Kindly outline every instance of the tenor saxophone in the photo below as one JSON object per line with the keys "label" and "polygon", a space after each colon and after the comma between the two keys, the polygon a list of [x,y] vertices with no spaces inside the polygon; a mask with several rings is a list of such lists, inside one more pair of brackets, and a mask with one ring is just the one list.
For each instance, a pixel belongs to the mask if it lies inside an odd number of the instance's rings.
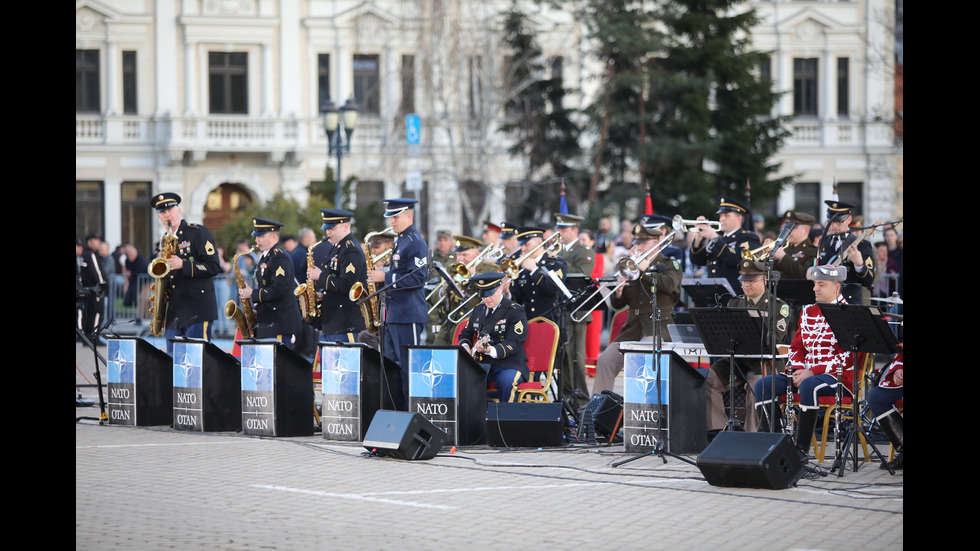
{"label": "tenor saxophone", "polygon": [[172,229],[172,223],[168,220],[166,233],[161,237],[160,256],[152,261],[149,265],[147,271],[155,280],[151,285],[149,290],[150,296],[149,314],[151,319],[150,330],[151,335],[159,337],[163,334],[166,315],[167,291],[166,277],[170,274],[169,258],[176,254],[177,238]]}
{"label": "tenor saxophone", "polygon": [[[234,299],[230,299],[226,304],[224,308],[224,314],[227,319],[234,319],[237,327],[243,338],[250,338],[254,336],[253,331],[256,324],[256,316],[250,300],[242,300],[240,308]],[[232,262],[235,272],[237,285],[240,290],[245,287],[245,281],[240,269],[239,260],[241,256],[255,251],[258,247],[253,247],[248,250],[238,253],[234,257]]]}
{"label": "tenor saxophone", "polygon": [[[380,304],[376,296],[370,299],[360,303],[360,308],[367,330],[372,333],[377,333],[382,325],[382,319],[380,313]],[[381,260],[387,266],[393,248],[373,257],[370,250],[370,239],[375,236],[391,229],[389,226],[380,232],[372,232],[366,235],[362,245],[365,255],[368,270],[375,269],[375,264]],[[357,282],[349,290],[349,299],[353,302],[357,303],[364,297],[373,295],[376,291],[376,284],[369,281],[365,283]]]}
{"label": "tenor saxophone", "polygon": [[[308,279],[303,283],[299,284],[294,290],[294,295],[297,296],[300,310],[304,320],[309,323],[320,316],[320,310],[316,300],[316,294],[314,280]],[[307,270],[314,268],[314,261],[313,257],[314,249],[325,240],[322,239],[310,247],[307,254]]]}

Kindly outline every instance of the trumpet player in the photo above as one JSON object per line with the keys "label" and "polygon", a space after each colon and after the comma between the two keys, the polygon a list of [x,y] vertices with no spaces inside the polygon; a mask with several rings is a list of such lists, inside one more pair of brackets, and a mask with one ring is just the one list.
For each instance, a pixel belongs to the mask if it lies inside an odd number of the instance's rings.
{"label": "trumpet player", "polygon": [[[321,315],[314,321],[320,331],[320,342],[342,342],[355,343],[359,332],[366,328],[359,307],[349,299],[350,288],[357,282],[365,283],[367,268],[366,256],[363,249],[350,231],[353,212],[342,209],[321,208],[322,228],[326,234],[329,245],[321,244],[313,251],[314,266],[306,269],[307,280],[314,280]],[[329,248],[327,256],[318,260],[316,252],[321,247]]]}
{"label": "trumpet player", "polygon": [[[624,357],[619,348],[620,342],[633,341],[651,341],[654,334],[654,303],[661,312],[661,333],[664,340],[670,340],[666,328],[672,321],[672,312],[680,298],[682,275],[678,260],[665,258],[661,252],[643,259],[638,265],[641,276],[631,281],[620,275],[617,279],[618,288],[611,298],[611,307],[616,310],[625,307],[629,308],[628,318],[616,338],[598,357],[592,395],[600,394],[606,390],[613,390],[615,379],[623,369]],[[640,258],[658,245],[664,234],[661,228],[635,224],[633,230],[632,258]],[[651,290],[654,286],[656,295],[651,297]]]}
{"label": "trumpet player", "polygon": [[302,330],[303,321],[294,292],[295,287],[294,270],[292,260],[279,243],[280,229],[284,225],[280,222],[256,217],[253,221],[253,235],[257,246],[261,253],[255,275],[255,289],[246,285],[238,289],[241,301],[251,300],[256,314],[255,338],[266,338],[274,338],[291,349],[295,346],[293,337]]}
{"label": "trumpet player", "polygon": [[222,272],[215,242],[210,230],[202,225],[189,223],[182,218],[181,198],[177,193],[156,194],[151,200],[151,205],[156,211],[157,217],[164,227],[176,237],[176,251],[166,259],[170,272],[158,283],[159,291],[167,294],[167,303],[165,325],[168,353],[172,354],[173,346],[169,339],[179,336],[211,340],[213,321],[217,318],[218,310],[213,277]]}
{"label": "trumpet player", "polygon": [[815,222],[815,217],[802,212],[787,211],[783,218],[784,223],[792,221],[795,225],[786,239],[787,246],[772,251],[772,257],[774,261],[773,267],[781,272],[783,278],[796,279],[805,279],[807,269],[814,264],[817,254],[817,250],[810,240],[809,235],[812,226]]}
{"label": "trumpet player", "polygon": [[[562,378],[564,395],[587,401],[589,397],[589,390],[585,374],[586,337],[587,327],[592,318],[588,316],[578,324],[569,318],[569,342],[565,349],[565,372],[568,376]],[[576,215],[555,213],[556,229],[560,235],[559,239],[561,246],[557,254],[566,260],[568,274],[581,274],[590,278],[596,262],[594,251],[579,242],[579,226],[585,219]]]}
{"label": "trumpet player", "polygon": [[692,232],[693,238],[691,244],[691,260],[696,265],[707,267],[708,277],[727,279],[733,291],[739,289],[739,267],[743,251],[755,249],[762,243],[755,232],[744,229],[743,225],[748,209],[740,203],[728,197],[722,197],[718,211],[720,230],[716,232],[703,216],[699,216],[697,220],[703,220],[707,223],[696,225],[698,232]]}

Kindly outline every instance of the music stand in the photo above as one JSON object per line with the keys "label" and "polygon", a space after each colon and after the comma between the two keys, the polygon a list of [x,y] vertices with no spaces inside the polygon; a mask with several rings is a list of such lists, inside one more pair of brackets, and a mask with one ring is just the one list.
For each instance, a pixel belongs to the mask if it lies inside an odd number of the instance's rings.
{"label": "music stand", "polygon": [[724,430],[731,431],[735,429],[734,401],[735,373],[736,367],[735,354],[750,355],[758,355],[765,347],[765,333],[763,317],[759,310],[751,308],[727,308],[693,308],[689,310],[708,355],[728,356],[730,369],[729,382],[732,393],[729,400],[729,419]]}
{"label": "music stand", "polygon": [[[836,457],[831,471],[841,468],[837,476],[842,477],[849,445],[853,440],[853,471],[858,471],[858,440],[853,431],[861,429],[857,387],[859,379],[858,352],[892,354],[898,351],[898,341],[878,307],[863,305],[818,303],[822,312],[842,349],[847,350],[854,355],[854,375],[851,389],[853,409],[853,420],[843,447],[843,456],[840,441],[840,402],[842,395],[842,384],[838,385],[836,409],[837,423],[835,431],[835,439],[837,443]],[[884,459],[869,437],[868,441],[884,464]]]}
{"label": "music stand", "polygon": [[710,278],[702,279],[684,278],[682,281],[682,287],[687,293],[696,307],[707,307],[722,303],[720,297],[726,294],[730,297],[735,297],[736,295],[729,282],[726,278]]}

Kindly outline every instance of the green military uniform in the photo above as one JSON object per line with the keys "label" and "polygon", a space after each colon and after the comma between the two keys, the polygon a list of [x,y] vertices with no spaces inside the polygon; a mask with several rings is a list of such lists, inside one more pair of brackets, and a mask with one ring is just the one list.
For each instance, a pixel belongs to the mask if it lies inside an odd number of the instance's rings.
{"label": "green military uniform", "polygon": [[[591,316],[587,316],[579,323],[572,321],[570,315],[567,324],[569,331],[569,342],[566,344],[564,358],[565,371],[569,376],[562,378],[564,395],[569,396],[574,395],[581,399],[588,399],[589,390],[585,372],[587,326],[592,320]],[[577,238],[569,244],[563,245],[556,255],[566,260],[567,269],[566,278],[577,273],[590,278],[596,262],[595,252],[581,244]],[[560,232],[565,228],[577,228],[584,218],[569,214],[555,214],[557,227]]]}
{"label": "green military uniform", "polygon": [[[773,268],[781,272],[783,278],[790,279],[806,279],[806,272],[808,268],[814,265],[817,254],[817,249],[808,238],[796,244],[789,244],[782,249],[786,255],[773,263]],[[799,213],[792,211],[787,211],[784,216],[785,222],[791,222],[799,226],[811,227],[815,221],[814,217],[805,213]]]}

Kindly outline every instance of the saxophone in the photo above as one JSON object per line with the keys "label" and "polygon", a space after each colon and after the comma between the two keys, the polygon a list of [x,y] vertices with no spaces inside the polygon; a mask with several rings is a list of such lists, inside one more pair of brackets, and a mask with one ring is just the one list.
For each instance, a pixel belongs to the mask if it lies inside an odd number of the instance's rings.
{"label": "saxophone", "polygon": [[[382,319],[380,313],[380,306],[377,296],[360,303],[360,308],[367,330],[372,333],[377,333],[382,325]],[[381,231],[368,233],[363,240],[362,249],[364,250],[368,270],[375,269],[375,262],[383,261],[386,267],[393,248],[373,257],[370,250],[370,239],[374,236],[389,231],[390,226]],[[356,303],[366,296],[373,295],[376,291],[376,284],[372,282],[356,282],[349,291],[349,299]]]}
{"label": "saxophone", "polygon": [[165,278],[169,275],[170,271],[168,260],[176,253],[177,243],[177,238],[172,229],[172,223],[168,221],[167,230],[161,239],[160,248],[160,256],[152,261],[149,265],[147,271],[155,280],[149,288],[150,298],[149,314],[151,318],[150,334],[159,338],[163,333],[166,315],[167,285]]}
{"label": "saxophone", "polygon": [[[256,324],[256,317],[250,300],[243,300],[240,308],[234,299],[230,299],[226,304],[224,308],[224,314],[227,319],[234,319],[237,327],[243,338],[249,338],[253,336],[253,329]],[[248,250],[238,253],[234,257],[232,262],[234,269],[238,288],[241,289],[245,287],[245,282],[238,262],[241,256],[255,251],[258,247],[253,247]]]}
{"label": "saxophone", "polygon": [[[320,310],[316,298],[315,286],[313,280],[308,279],[303,283],[299,284],[294,290],[294,295],[297,296],[301,313],[304,320],[309,323],[320,316]],[[307,256],[307,270],[314,268],[313,252],[315,248],[326,239],[322,239],[309,248]]]}

